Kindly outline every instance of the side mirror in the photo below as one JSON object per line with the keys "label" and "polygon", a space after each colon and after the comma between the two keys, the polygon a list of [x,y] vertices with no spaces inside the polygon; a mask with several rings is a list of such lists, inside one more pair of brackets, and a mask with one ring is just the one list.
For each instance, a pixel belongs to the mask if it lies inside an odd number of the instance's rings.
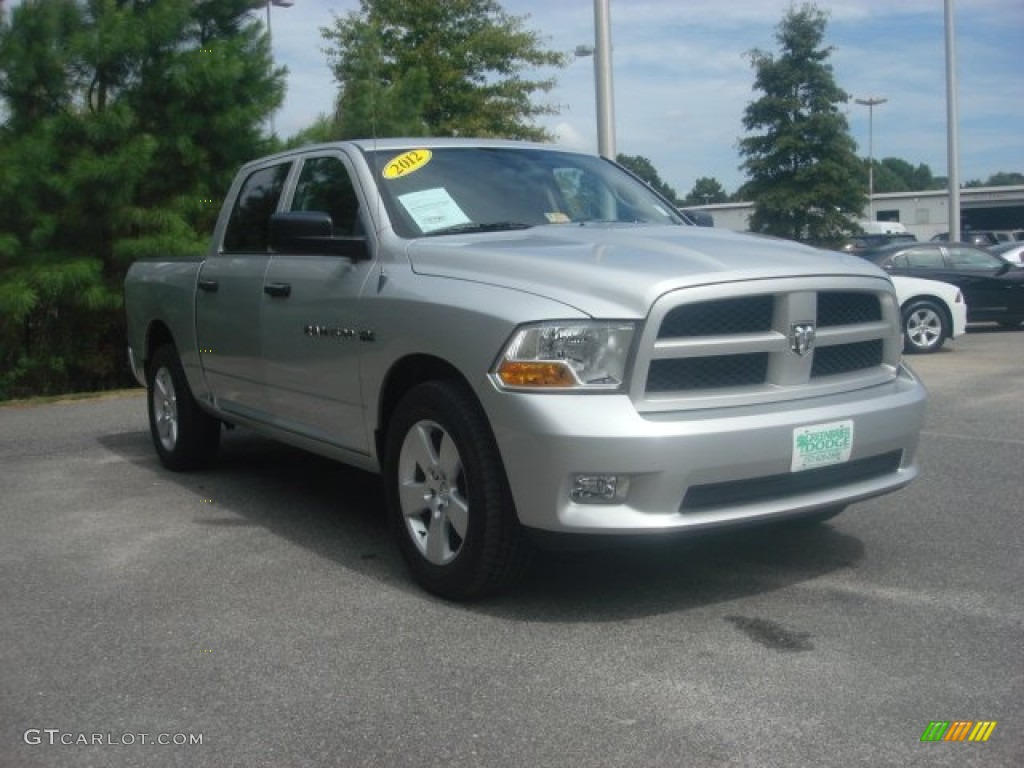
{"label": "side mirror", "polygon": [[279,212],[271,215],[268,227],[268,242],[271,251],[275,253],[319,254],[343,256],[358,260],[364,260],[370,258],[366,237],[337,237],[333,235],[333,222],[331,216],[325,212],[317,211],[307,212]]}

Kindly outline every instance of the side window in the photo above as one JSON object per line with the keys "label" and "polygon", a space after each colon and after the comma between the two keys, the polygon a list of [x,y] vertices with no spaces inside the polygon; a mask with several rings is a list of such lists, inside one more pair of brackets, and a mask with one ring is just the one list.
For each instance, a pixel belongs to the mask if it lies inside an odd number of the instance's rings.
{"label": "side window", "polygon": [[290,168],[290,162],[254,171],[245,181],[240,191],[226,228],[223,245],[224,252],[253,252],[262,253],[267,251],[267,233],[269,218],[276,211],[285,180]]}
{"label": "side window", "polygon": [[945,266],[941,252],[938,248],[919,247],[909,249],[904,252],[907,262],[907,266],[912,268],[931,269],[943,269]]}
{"label": "side window", "polygon": [[963,247],[951,246],[948,250],[952,266],[957,269],[978,270],[988,270],[999,266],[999,259],[983,251]]}
{"label": "side window", "polygon": [[343,163],[337,157],[320,157],[308,159],[304,162],[296,187],[291,207],[291,211],[320,211],[328,213],[332,219],[334,227],[334,234],[338,236],[352,236],[360,233],[358,212],[359,202],[353,184]]}

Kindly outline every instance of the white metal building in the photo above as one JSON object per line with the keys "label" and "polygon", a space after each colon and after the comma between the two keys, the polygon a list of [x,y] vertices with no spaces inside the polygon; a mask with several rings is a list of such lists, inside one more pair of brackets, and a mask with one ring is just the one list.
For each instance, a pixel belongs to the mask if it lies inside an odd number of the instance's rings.
{"label": "white metal building", "polygon": [[[949,230],[948,193],[945,189],[932,191],[875,194],[873,198],[874,220],[901,223],[920,240],[924,241]],[[965,188],[960,191],[962,229],[999,230],[1024,229],[1024,185],[994,187]],[[691,207],[712,214],[715,226],[736,231],[746,231],[753,208],[753,203],[726,203]]]}

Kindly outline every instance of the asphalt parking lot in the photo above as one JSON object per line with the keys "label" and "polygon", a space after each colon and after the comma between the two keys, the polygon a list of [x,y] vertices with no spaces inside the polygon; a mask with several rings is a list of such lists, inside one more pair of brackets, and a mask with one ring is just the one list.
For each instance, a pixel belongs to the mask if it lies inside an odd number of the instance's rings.
{"label": "asphalt parking lot", "polygon": [[[386,534],[377,479],[237,431],[229,434],[217,470],[177,476],[160,468],[149,440],[142,393],[65,403],[0,407],[0,766],[588,766],[1014,766],[1024,764],[1024,333],[981,328],[934,355],[910,359],[930,391],[929,417],[920,450],[923,475],[907,491],[855,506],[831,523],[813,529],[765,528],[611,551],[546,554],[517,592],[465,606],[442,603],[413,587]],[[931,721],[996,721],[987,742],[921,742]]]}

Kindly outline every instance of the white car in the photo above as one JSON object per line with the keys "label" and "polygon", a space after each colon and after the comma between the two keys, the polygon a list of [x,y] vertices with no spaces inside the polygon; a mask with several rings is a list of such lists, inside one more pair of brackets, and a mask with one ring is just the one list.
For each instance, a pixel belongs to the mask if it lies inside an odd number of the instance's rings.
{"label": "white car", "polygon": [[906,353],[931,353],[941,348],[947,338],[953,339],[965,333],[967,320],[967,306],[959,287],[947,283],[914,277],[894,275],[892,279],[901,308],[904,349]]}

